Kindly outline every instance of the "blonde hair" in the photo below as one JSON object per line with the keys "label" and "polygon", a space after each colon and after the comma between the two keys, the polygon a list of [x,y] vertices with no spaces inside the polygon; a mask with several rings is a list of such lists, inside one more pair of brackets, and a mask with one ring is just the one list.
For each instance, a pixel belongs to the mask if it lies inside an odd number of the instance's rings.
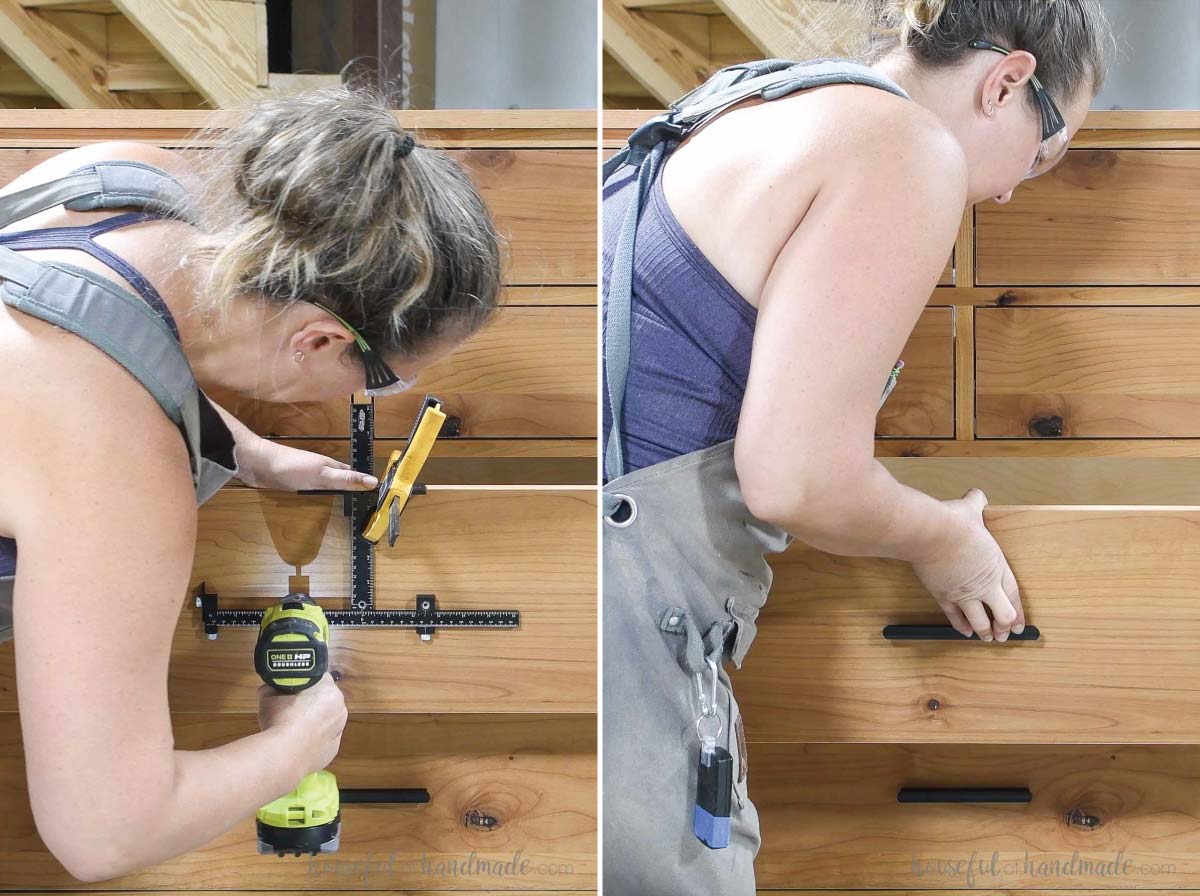
{"label": "blonde hair", "polygon": [[[1095,96],[1107,76],[1107,63],[1113,38],[1100,0],[872,0],[876,29],[870,54],[874,59],[898,49],[911,53],[917,61],[926,66],[956,65],[969,51],[968,42],[979,37],[1013,50],[1026,50],[1037,58],[1037,78],[1057,100],[1071,99],[1086,82]],[[1026,100],[1033,103],[1032,93]]]}
{"label": "blonde hair", "polygon": [[400,127],[385,95],[375,88],[344,83],[261,100],[244,110],[245,116],[231,128],[206,127],[196,134],[197,143],[207,144],[196,182],[187,185],[199,233],[187,252],[204,262],[203,302],[223,320],[238,297],[281,309],[299,300],[319,302],[356,327],[376,352],[409,355],[442,338],[462,339],[481,326],[502,301],[501,242],[483,200],[462,167],[445,152],[419,145],[414,134]]}

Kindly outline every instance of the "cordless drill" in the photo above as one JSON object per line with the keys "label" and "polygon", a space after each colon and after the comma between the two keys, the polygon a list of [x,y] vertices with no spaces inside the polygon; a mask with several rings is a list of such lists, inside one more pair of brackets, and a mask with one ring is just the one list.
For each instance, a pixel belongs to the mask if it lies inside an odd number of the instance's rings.
{"label": "cordless drill", "polygon": [[[263,613],[254,653],[255,669],[265,683],[284,693],[297,693],[317,683],[328,670],[329,625],[321,608],[308,594],[292,593]],[[340,829],[340,797],[335,776],[327,770],[319,770],[304,777],[293,791],[271,802],[255,813],[259,854],[296,855],[338,851]]]}

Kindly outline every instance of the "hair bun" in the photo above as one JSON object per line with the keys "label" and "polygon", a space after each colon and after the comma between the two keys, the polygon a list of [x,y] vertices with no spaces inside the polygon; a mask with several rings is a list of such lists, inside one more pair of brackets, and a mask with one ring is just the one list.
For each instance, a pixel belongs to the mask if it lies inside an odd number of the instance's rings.
{"label": "hair bun", "polygon": [[934,27],[946,10],[949,0],[899,0],[900,15],[906,26],[905,30],[926,33]]}

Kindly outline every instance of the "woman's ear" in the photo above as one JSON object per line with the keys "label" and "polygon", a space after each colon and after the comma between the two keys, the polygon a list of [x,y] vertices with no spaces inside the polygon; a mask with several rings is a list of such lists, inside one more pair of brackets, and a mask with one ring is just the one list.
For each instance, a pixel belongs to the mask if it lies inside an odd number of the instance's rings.
{"label": "woman's ear", "polygon": [[1003,57],[990,74],[984,88],[984,105],[986,110],[989,102],[996,108],[1006,106],[1025,89],[1036,70],[1037,65],[1036,58],[1026,50],[1014,51]]}
{"label": "woman's ear", "polygon": [[305,309],[303,315],[293,321],[294,330],[289,340],[288,348],[289,352],[299,351],[309,355],[324,349],[333,348],[339,356],[348,344],[354,341],[352,334],[343,326],[329,315],[317,308]]}

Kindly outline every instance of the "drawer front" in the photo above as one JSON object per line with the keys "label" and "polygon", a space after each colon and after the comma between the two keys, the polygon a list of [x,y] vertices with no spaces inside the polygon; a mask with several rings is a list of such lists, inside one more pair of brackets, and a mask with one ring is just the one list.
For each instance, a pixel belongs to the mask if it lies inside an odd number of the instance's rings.
{"label": "drawer front", "polygon": [[869,558],[837,557],[797,544],[772,560],[776,581],[758,621],[758,636],[742,669],[732,674],[750,740],[790,742],[1055,742],[1200,743],[1200,659],[1193,646],[1200,629],[1195,610],[1200,570],[1200,512],[1193,508],[1113,507],[1098,508],[1026,507],[988,508],[984,519],[1009,560],[1021,590],[1027,621],[1041,630],[1039,641],[889,641],[881,635],[885,624],[948,624],[907,563]]}
{"label": "drawer front", "polygon": [[[1200,880],[1200,759],[1193,748],[1176,746],[1049,746],[833,744],[759,744],[749,743],[750,793],[762,821],[762,848],[756,860],[757,884],[764,888],[912,888],[927,892],[942,890],[1125,888],[1193,888]],[[1024,787],[1033,795],[1026,803],[899,803],[896,792],[901,788]]]}
{"label": "drawer front", "polygon": [[1008,204],[982,203],[976,207],[977,284],[1043,285],[1096,284],[1127,285],[1200,284],[1200,163],[1200,150],[1071,150],[1061,164],[1048,174],[1022,184]]}
{"label": "drawer front", "polygon": [[1182,307],[1101,308],[980,308],[975,311],[977,432],[980,437],[1175,438],[1200,436],[1200,308]]}
{"label": "drawer front", "polygon": [[[510,259],[504,276],[508,284],[593,284],[597,282],[595,255],[597,233],[595,209],[596,152],[592,149],[468,149],[447,151],[465,166],[491,211],[498,231],[507,240]],[[48,149],[0,149],[0,182],[6,183],[61,151]],[[186,156],[197,157],[206,150],[184,150]]]}
{"label": "drawer front", "polygon": [[[264,857],[256,854],[254,814],[202,848],[127,877],[94,885],[81,884],[65,872],[39,839],[30,810],[19,725],[16,713],[0,713],[0,770],[7,785],[0,791],[0,866],[5,887],[196,890],[287,890],[492,891],[499,885],[511,891],[596,887],[596,716],[536,715],[385,715],[352,713],[342,736],[340,752],[329,767],[341,788],[426,788],[431,796],[427,804],[343,804],[339,852],[315,857]],[[255,713],[221,715],[185,714],[173,716],[176,750],[210,749],[258,732]],[[489,865],[512,862],[517,857],[511,875],[490,872]]]}
{"label": "drawer front", "polygon": [[[375,554],[377,608],[414,608],[416,593],[434,593],[443,609],[518,609],[521,613],[520,629],[443,629],[423,643],[413,629],[332,628],[331,667],[342,672],[341,686],[351,712],[596,712],[596,499],[594,490],[445,491],[414,497],[403,514],[401,535],[392,549],[383,542]],[[336,498],[227,487],[200,509],[192,585],[204,581],[223,607],[262,609],[287,594],[290,574],[309,575],[311,593],[327,609],[344,609],[349,589],[348,523]],[[172,710],[187,712],[245,712],[255,710],[258,681],[251,658],[257,631],[249,627],[222,628],[216,641],[206,639],[199,614],[190,595],[184,596],[171,654],[169,693]],[[0,650],[0,711],[16,709],[14,654],[11,644]]]}
{"label": "drawer front", "polygon": [[[596,378],[597,320],[595,307],[511,307],[500,310],[491,322],[453,352],[426,370],[410,392],[376,400],[375,423],[377,437],[407,438],[426,392],[442,398],[447,414],[458,418],[460,437],[513,438],[595,438],[596,428]],[[349,400],[289,404],[257,402],[221,392],[211,396],[258,433],[290,437],[349,436]]]}
{"label": "drawer front", "polygon": [[876,425],[876,434],[880,437],[909,437],[954,438],[954,369],[953,308],[931,307],[923,311],[901,354],[905,364],[895,388],[879,412]]}

